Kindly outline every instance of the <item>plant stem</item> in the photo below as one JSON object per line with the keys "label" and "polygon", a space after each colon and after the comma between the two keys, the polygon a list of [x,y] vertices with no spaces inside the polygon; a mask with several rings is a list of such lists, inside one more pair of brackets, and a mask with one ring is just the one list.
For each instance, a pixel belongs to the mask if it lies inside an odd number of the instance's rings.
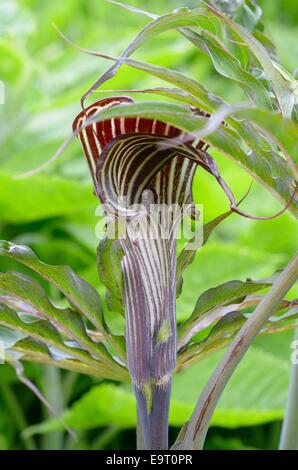
{"label": "plant stem", "polygon": [[[292,365],[291,372],[289,388],[288,399],[286,408],[285,417],[283,423],[279,447],[280,450],[298,450],[298,364],[293,363]],[[298,341],[298,328],[295,333],[295,340]]]}
{"label": "plant stem", "polygon": [[[43,388],[44,394],[46,398],[55,408],[59,413],[63,411],[64,403],[64,398],[62,386],[61,381],[61,374],[60,370],[52,366],[47,365],[43,367]],[[59,450],[63,448],[63,431],[58,430],[52,433],[47,434],[43,436],[42,443],[43,449],[48,450]],[[50,416],[48,410],[44,410],[47,418]]]}
{"label": "plant stem", "polygon": [[210,421],[217,403],[226,385],[240,361],[246,352],[252,342],[270,316],[275,312],[285,295],[296,281],[298,277],[298,251],[288,265],[280,275],[269,292],[262,300],[241,329],[213,373],[208,383],[202,393],[188,425],[184,438],[179,444],[179,449],[202,449],[208,429]]}

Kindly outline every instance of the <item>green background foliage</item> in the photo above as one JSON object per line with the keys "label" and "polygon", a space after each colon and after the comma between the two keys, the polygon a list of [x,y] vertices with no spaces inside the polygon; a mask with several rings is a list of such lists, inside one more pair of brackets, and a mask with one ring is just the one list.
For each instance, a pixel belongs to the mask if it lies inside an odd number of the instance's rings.
{"label": "green background foliage", "polygon": [[[97,202],[93,195],[90,175],[78,143],[74,142],[59,159],[44,172],[27,179],[17,180],[13,177],[46,162],[71,131],[72,120],[80,109],[79,99],[109,64],[102,59],[86,56],[73,49],[62,40],[52,26],[53,22],[74,41],[82,46],[117,56],[147,22],[146,18],[125,11],[102,0],[71,0],[44,2],[37,0],[2,0],[0,6],[0,78],[5,84],[5,105],[0,105],[0,239],[7,239],[19,244],[28,244],[43,261],[52,264],[67,264],[99,290],[95,253],[98,241],[95,230],[98,219],[95,214]],[[21,384],[7,365],[0,365],[0,449],[40,448],[45,449],[93,449],[134,448],[135,403],[129,387],[36,365],[26,364],[26,371],[77,434],[77,441],[73,440],[35,397]],[[256,340],[229,384],[216,411],[205,447],[211,449],[276,448],[287,392],[290,362],[292,331]],[[205,290],[228,280],[265,277],[285,265],[297,247],[297,222],[287,213],[274,220],[263,222],[245,219],[233,215],[218,228],[184,274],[184,290],[178,301],[178,317],[181,321],[189,316],[199,295]],[[177,69],[207,84],[208,88],[232,103],[246,100],[241,91],[214,71],[211,61],[174,31],[159,36],[144,45],[133,57],[141,60]],[[294,0],[262,1],[270,35],[274,38],[282,64],[292,72],[297,66],[298,3]],[[172,439],[189,416],[199,393],[222,353],[218,353],[177,376],[174,382],[170,423]],[[210,175],[199,168],[195,178],[194,193],[196,202],[203,204],[205,222],[228,209],[227,200]],[[140,71],[123,66],[120,73],[106,85],[106,89],[132,89],[160,86],[160,81]],[[247,191],[251,178],[242,169],[217,152],[213,152],[223,176],[239,199]],[[244,206],[246,210],[259,215],[271,214],[280,208],[279,202],[255,182]],[[181,0],[131,0],[131,4],[160,14],[181,6]],[[0,259],[0,272],[18,267],[12,260]],[[58,292],[50,291],[49,296],[59,304]],[[196,6],[198,2],[185,0],[184,6]],[[97,93],[92,100],[106,95]],[[117,326],[114,318],[109,318],[112,325]]]}

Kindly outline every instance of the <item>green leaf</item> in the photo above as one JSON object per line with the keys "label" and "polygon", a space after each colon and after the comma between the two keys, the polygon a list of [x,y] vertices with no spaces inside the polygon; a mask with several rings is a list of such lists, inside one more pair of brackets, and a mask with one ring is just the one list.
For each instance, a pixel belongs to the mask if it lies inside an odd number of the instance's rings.
{"label": "green leaf", "polygon": [[285,118],[278,113],[275,113],[260,109],[248,109],[239,111],[239,117],[242,118],[251,120],[261,131],[266,133],[284,152],[297,182],[298,180],[298,145],[297,141],[298,131],[298,125],[293,120]]}
{"label": "green leaf", "polygon": [[[144,27],[133,41],[128,46],[121,55],[121,58],[126,58],[133,54],[137,49],[147,41],[160,33],[183,26],[194,26],[199,25],[201,18],[204,18],[205,10],[201,9],[194,9],[196,10],[179,11],[164,15],[159,17]],[[109,68],[92,86],[85,94],[84,99],[88,96],[95,90],[108,80],[112,78],[117,72],[121,65],[121,63],[116,63]]]}
{"label": "green leaf", "polygon": [[[94,429],[92,428],[114,425],[124,429],[134,428],[136,421],[136,410],[135,399],[132,393],[120,387],[110,384],[103,384],[92,387],[90,391],[85,394],[78,400],[74,403],[70,410],[66,411],[64,418],[67,423],[72,423],[71,427],[77,429]],[[54,419],[29,428],[24,432],[28,436],[37,433],[43,433],[50,432],[61,427],[61,423]]]}
{"label": "green leaf", "polygon": [[267,91],[261,81],[256,78],[242,67],[241,64],[235,56],[230,53],[224,45],[219,41],[217,37],[205,29],[201,29],[199,33],[185,28],[184,27],[181,31],[184,37],[185,37],[202,50],[210,55],[215,69],[220,74],[232,80],[243,89],[247,96],[248,96],[259,106],[271,109],[272,105]]}
{"label": "green leaf", "polygon": [[50,351],[44,344],[31,338],[25,338],[17,342],[11,349],[13,351],[22,354],[21,360],[25,361],[29,361],[61,368],[74,372],[100,378],[104,378],[117,381],[120,380],[119,374],[115,373],[112,368],[107,368],[99,363],[96,363],[95,368],[89,363],[85,361],[73,360],[64,356],[59,357],[58,350],[53,351],[53,347]]}
{"label": "green leaf", "polygon": [[0,54],[2,58],[0,69],[0,76],[2,80],[6,82],[10,82],[14,84],[18,81],[23,72],[24,68],[25,58],[20,50],[16,50],[13,43],[5,39],[0,39]]}
{"label": "green leaf", "polygon": [[277,100],[280,106],[281,112],[286,116],[290,117],[292,112],[294,102],[293,101],[293,95],[292,91],[284,79],[282,75],[276,68],[269,54],[263,45],[246,30],[241,26],[217,10],[209,6],[208,8],[213,16],[219,18],[221,22],[223,22],[241,38],[249,49],[256,57],[264,70],[268,80],[270,81],[275,92]]}
{"label": "green leaf", "polygon": [[197,318],[214,308],[224,306],[233,302],[241,302],[246,296],[256,292],[262,289],[267,288],[272,284],[265,282],[256,282],[249,280],[245,282],[234,280],[208,290],[201,295],[198,300],[192,315]]}
{"label": "green leaf", "polygon": [[74,347],[70,347],[66,345],[57,329],[46,320],[39,320],[32,323],[26,323],[21,320],[16,313],[7,307],[0,304],[0,325],[23,333],[44,343],[49,346],[53,346],[68,354],[69,358],[76,358],[91,364],[92,366],[96,368],[96,361],[84,350]]}
{"label": "green leaf", "polygon": [[[190,97],[192,95],[199,100],[199,105],[204,109],[210,112],[217,109],[220,104],[223,105],[223,101],[208,92],[201,84],[178,72],[166,68],[127,59],[121,59],[122,62],[133,67],[147,72],[182,88],[187,94],[177,94],[163,90],[162,94],[172,97],[176,97],[180,100],[188,103],[192,101]],[[255,132],[247,123],[236,121],[227,114],[226,117],[227,121],[236,131],[240,132],[242,136],[252,147],[256,153],[251,156],[245,155],[244,156],[238,141],[238,153],[234,147],[233,152],[226,152],[233,158],[241,154],[239,159],[241,163],[248,163],[248,168],[255,171],[264,181],[267,175],[266,183],[270,182],[272,187],[276,186],[275,182],[270,180],[270,170],[264,166],[268,165],[268,145],[264,139],[260,136],[259,132]],[[272,153],[270,164],[272,168],[271,172],[277,173],[280,172],[280,178],[285,182],[287,176],[282,159]],[[297,134],[294,123],[288,120],[287,130],[295,139]],[[275,120],[284,121],[281,115],[271,113],[271,116],[277,116]],[[256,99],[255,102],[265,106],[268,105],[261,99]],[[294,175],[298,173],[295,166],[291,165]],[[291,151],[295,151],[293,155],[297,154],[292,144]],[[252,91],[252,86],[250,82],[247,86]],[[282,129],[286,126],[287,120],[283,124]],[[265,127],[267,124],[265,118],[263,121]],[[263,163],[258,154],[264,158]],[[192,103],[197,107],[198,103]],[[254,112],[258,117],[258,111]],[[289,157],[289,163],[291,163],[291,157]],[[223,150],[228,147],[226,146],[220,150]],[[261,83],[256,79],[257,84]],[[285,144],[286,148],[290,146]],[[227,135],[227,139],[231,136]],[[211,140],[211,144],[215,142]],[[290,151],[288,155],[292,155]],[[222,60],[220,55],[220,62]]]}
{"label": "green leaf", "polygon": [[[258,250],[256,243],[251,247],[238,243],[237,233],[241,230],[246,231],[249,224],[243,224],[243,220],[237,218],[233,215],[230,220],[230,224],[225,224],[225,231],[222,232],[227,239],[222,240],[222,234],[219,233],[217,239],[210,240],[197,254],[193,262],[184,273],[184,281],[186,287],[177,302],[177,311],[179,314],[179,319],[183,321],[188,319],[200,295],[211,287],[215,287],[233,279],[239,279],[244,282],[249,277],[255,279],[262,279],[266,278],[286,264],[288,257],[280,252],[275,253],[269,249],[265,250]],[[253,230],[255,225],[262,224],[254,221],[251,225]]]}
{"label": "green leaf", "polygon": [[[212,421],[212,425],[232,428],[259,424],[270,421],[281,419],[283,415],[283,411],[287,396],[287,389],[290,366],[289,360],[282,360],[276,355],[271,352],[267,353],[252,345],[250,349],[244,358],[230,381],[216,410]],[[202,389],[208,380],[212,371],[218,362],[221,354],[216,354],[201,363],[176,376],[173,388],[173,398],[186,402],[195,403]]]}
{"label": "green leaf", "polygon": [[[202,132],[201,138],[205,137],[207,141],[225,153],[230,157],[236,159],[244,165],[267,185],[288,201],[291,196],[291,191],[286,198],[285,189],[290,186],[290,171],[285,167],[284,162],[277,153],[274,154],[272,149],[270,156],[268,145],[259,132],[252,129],[250,125],[245,122],[236,121],[227,114],[226,117],[228,122],[243,138],[251,146],[254,151],[253,153],[243,152],[242,148],[239,144],[239,136],[230,132],[226,129],[219,129],[210,136],[206,136]],[[127,59],[122,59],[119,61],[136,68],[140,69],[182,88],[185,92],[190,93],[198,99],[202,107],[208,111],[216,109],[223,101],[207,92],[202,85],[180,73],[166,68]],[[279,114],[267,112],[267,117],[270,117],[276,121],[281,122],[280,130],[276,136],[280,136],[281,143],[279,144],[290,150],[287,154],[293,174],[297,176],[297,168],[292,163],[292,156],[297,154],[296,147],[293,148],[293,141],[296,146],[296,140],[297,130],[293,122],[285,119]],[[271,121],[261,118],[267,111],[260,109],[260,114],[256,111],[252,111],[264,125],[262,129],[266,129]],[[283,136],[287,135],[283,130],[285,127],[292,137],[288,144]],[[190,102],[188,95],[184,96],[180,93],[178,97],[180,101]],[[261,98],[254,100],[261,105],[268,105]],[[163,94],[172,97],[176,94],[163,92]],[[174,125],[181,128],[181,122],[177,121]],[[222,138],[223,133],[228,134],[224,137],[228,140],[226,141]],[[252,87],[250,82],[247,86],[251,91]],[[190,122],[186,130],[191,131]],[[219,60],[221,64],[222,59],[220,54]],[[272,179],[271,174],[277,175]],[[256,79],[257,84],[261,83]],[[264,96],[268,96],[266,91]],[[270,126],[273,127],[274,123]]]}
{"label": "green leaf", "polygon": [[[9,328],[7,328],[2,326],[0,329],[0,341],[4,348],[8,349],[12,347],[21,339],[26,337],[26,334],[18,331],[14,331]],[[0,312],[1,310],[1,305],[0,307]]]}
{"label": "green leaf", "polygon": [[295,321],[298,317],[298,308],[294,308],[288,307],[285,313],[271,317],[261,332],[261,335],[269,334],[274,333],[281,331],[286,331],[297,327],[297,322]]}
{"label": "green leaf", "polygon": [[[260,136],[257,140],[257,147],[254,137],[259,134],[249,127],[243,127],[239,121],[235,126],[239,128],[242,134],[247,136],[249,145],[251,144],[253,148],[247,148],[247,143],[239,138],[239,132],[229,127],[221,126],[210,132],[206,125],[206,118],[200,116],[196,116],[187,108],[179,105],[159,102],[150,101],[128,104],[124,104],[105,109],[94,117],[90,119],[86,125],[95,122],[100,122],[115,117],[145,117],[151,119],[158,119],[191,133],[195,133],[200,130],[201,138],[227,156],[243,166],[271,191],[277,197],[287,204],[293,194],[292,183],[293,185],[293,174],[290,167],[278,153],[263,148],[264,140]],[[298,217],[298,199],[297,195],[289,210],[290,210]],[[267,141],[267,148],[270,144]]]}
{"label": "green leaf", "polygon": [[29,247],[18,245],[5,241],[0,241],[0,255],[6,256],[27,266],[36,272],[45,279],[50,282],[59,290],[64,294],[69,301],[77,310],[97,327],[98,331],[105,333],[102,322],[102,309],[101,300],[96,290],[89,284],[81,278],[68,266],[52,266],[41,262]]}

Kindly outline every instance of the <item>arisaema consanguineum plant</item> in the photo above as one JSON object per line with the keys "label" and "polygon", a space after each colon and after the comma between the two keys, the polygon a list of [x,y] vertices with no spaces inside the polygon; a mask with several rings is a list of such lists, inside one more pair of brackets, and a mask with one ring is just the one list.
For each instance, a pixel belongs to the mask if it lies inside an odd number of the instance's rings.
{"label": "arisaema consanguineum plant", "polygon": [[[263,290],[271,287],[275,278],[256,281],[233,280],[203,293],[199,298],[190,317],[178,326],[176,320],[176,296],[181,294],[183,272],[195,257],[195,250],[183,249],[177,256],[176,233],[182,218],[181,211],[152,212],[151,207],[188,207],[188,216],[196,218],[192,197],[193,176],[198,165],[214,176],[230,201],[230,210],[198,229],[204,245],[214,229],[234,212],[244,216],[259,219],[268,217],[251,216],[240,209],[231,191],[223,179],[208,149],[215,148],[241,165],[279,199],[283,204],[282,212],[289,209],[296,218],[298,212],[297,183],[297,87],[295,79],[278,64],[274,46],[264,33],[257,5],[253,1],[240,2],[226,15],[208,4],[193,10],[181,9],[167,15],[159,16],[133,10],[150,16],[152,20],[118,59],[92,51],[84,51],[115,62],[82,98],[83,109],[74,122],[72,139],[78,135],[88,162],[96,196],[104,206],[107,223],[106,233],[98,248],[97,263],[100,280],[107,288],[106,305],[112,311],[125,316],[125,330],[122,335],[115,335],[107,325],[101,300],[96,290],[66,266],[50,266],[40,261],[29,248],[2,241],[0,247],[0,254],[24,264],[57,288],[68,301],[69,307],[62,309],[54,306],[39,283],[27,275],[11,272],[0,275],[0,326],[7,336],[5,358],[20,371],[19,360],[36,361],[111,380],[131,381],[136,397],[139,421],[138,428],[139,445],[147,449],[168,449],[168,415],[172,376],[197,361],[230,344],[264,297]],[[130,55],[146,41],[155,35],[173,28],[210,57],[216,71],[240,87],[249,99],[249,103],[233,106],[208,91],[205,86],[177,71],[130,59]],[[98,101],[85,108],[85,99],[104,83],[115,75],[123,64],[157,77],[175,87],[138,90],[138,93],[156,94],[177,100],[179,104],[162,101],[134,102],[129,96],[116,96]],[[272,333],[295,327],[298,312],[297,302],[284,299],[263,325],[258,334]]]}

